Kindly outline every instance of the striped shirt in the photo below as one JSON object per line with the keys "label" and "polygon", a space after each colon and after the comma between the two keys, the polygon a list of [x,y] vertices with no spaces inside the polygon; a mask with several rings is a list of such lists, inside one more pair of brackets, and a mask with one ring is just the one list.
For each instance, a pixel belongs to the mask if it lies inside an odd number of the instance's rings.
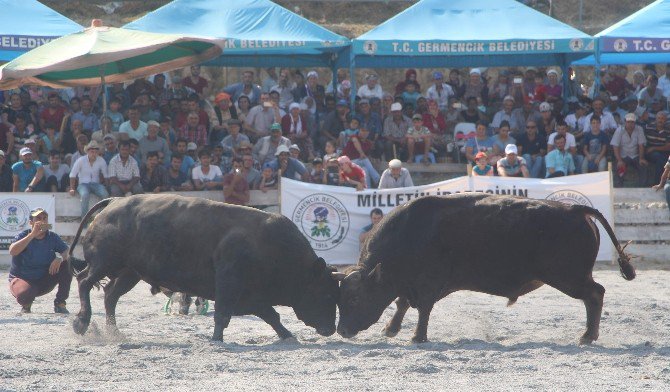
{"label": "striped shirt", "polygon": [[140,178],[140,172],[138,164],[136,160],[131,156],[128,157],[126,163],[124,164],[121,159],[120,155],[116,154],[110,161],[108,171],[108,177],[116,177],[120,181],[129,181],[136,177]]}

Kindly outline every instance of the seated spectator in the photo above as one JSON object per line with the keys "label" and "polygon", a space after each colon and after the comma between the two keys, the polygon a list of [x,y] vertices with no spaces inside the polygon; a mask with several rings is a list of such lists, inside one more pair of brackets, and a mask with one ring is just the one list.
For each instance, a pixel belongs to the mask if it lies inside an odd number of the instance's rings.
{"label": "seated spectator", "polygon": [[300,153],[301,151],[298,145],[296,144],[291,144],[293,145],[289,146],[289,151],[290,157],[295,159],[300,160]]}
{"label": "seated spectator", "polygon": [[233,101],[237,101],[239,97],[243,95],[249,98],[252,107],[258,105],[261,95],[261,87],[253,83],[255,72],[248,70],[243,72],[241,82],[230,85],[224,88],[224,91],[231,96]]}
{"label": "seated spectator", "polygon": [[261,104],[251,108],[245,122],[244,128],[247,134],[254,143],[261,138],[269,135],[272,124],[281,122],[281,119],[284,114],[277,105],[272,102],[268,94],[262,94],[260,97]]}
{"label": "seated spectator", "polygon": [[372,150],[372,143],[368,137],[369,131],[365,128],[361,128],[358,133],[351,136],[342,152],[342,154],[347,156],[356,164],[362,167],[366,173],[366,187],[371,188],[373,184],[377,184],[380,178],[379,174],[374,167],[368,157],[368,153]]}
{"label": "seated spectator", "polygon": [[312,97],[314,100],[318,111],[322,112],[325,104],[325,87],[318,83],[319,79],[319,74],[313,70],[308,72],[305,84],[299,82],[293,91],[294,101],[297,102],[301,102],[306,97]]}
{"label": "seated spectator", "polygon": [[32,151],[29,147],[22,147],[19,153],[20,160],[12,165],[13,180],[12,191],[15,192],[40,192],[44,190],[44,169],[42,163],[37,160],[33,160],[34,155]]}
{"label": "seated spectator", "polygon": [[376,97],[382,100],[383,94],[382,87],[378,83],[378,76],[375,74],[368,74],[365,78],[365,83],[358,89],[357,94],[361,99],[370,99]]}
{"label": "seated spectator", "polygon": [[586,113],[586,105],[577,101],[574,112],[569,114],[565,117],[565,121],[568,125],[570,133],[574,135],[576,140],[580,142],[584,134],[584,129],[586,129],[587,120]]}
{"label": "seated spectator", "polygon": [[644,107],[649,108],[654,101],[658,102],[662,102],[664,99],[661,89],[657,88],[658,84],[658,79],[656,75],[649,75],[646,80],[646,87],[641,90],[638,95],[638,99],[639,105]]}
{"label": "seated spectator", "polygon": [[276,148],[275,156],[276,158],[269,163],[272,165],[273,170],[277,171],[282,177],[292,179],[299,177],[305,182],[309,182],[309,173],[303,164],[297,159],[290,157],[290,152],[288,147],[282,144]]}
{"label": "seated spectator", "polygon": [[192,178],[195,190],[208,190],[223,189],[223,175],[221,170],[218,166],[210,165],[211,157],[209,149],[205,148],[198,153],[200,164],[192,169]]}
{"label": "seated spectator", "polygon": [[549,135],[556,131],[556,120],[554,117],[551,105],[547,102],[542,102],[539,107],[541,118],[539,123],[537,123],[538,127],[539,133],[543,133]]}
{"label": "seated spectator", "polygon": [[100,128],[99,121],[97,115],[93,111],[93,103],[90,97],[83,97],[80,102],[81,106],[81,110],[71,115],[71,121],[78,120],[82,122],[83,131],[88,135],[91,135],[92,133]]}
{"label": "seated spectator", "polygon": [[548,83],[544,86],[544,90],[546,97],[547,102],[551,103],[562,97],[562,86],[559,82],[558,77],[558,72],[554,69],[549,69],[547,72],[547,77]]}
{"label": "seated spectator", "polygon": [[109,195],[103,182],[107,178],[108,174],[107,165],[103,158],[98,155],[99,147],[96,141],[92,141],[86,147],[86,155],[81,157],[74,162],[70,174],[70,182],[69,195],[74,196],[76,191],[81,196],[81,218],[88,212],[90,196],[91,192],[101,199],[107,198]]}
{"label": "seated spectator", "polygon": [[118,132],[113,132],[113,124],[111,118],[107,116],[103,116],[100,121],[100,129],[93,132],[91,136],[91,140],[95,140],[98,144],[102,144],[105,136],[110,135],[117,137]]}
{"label": "seated spectator", "polygon": [[247,96],[241,96],[237,101],[236,105],[236,109],[239,121],[240,120],[244,125],[246,122],[246,120],[250,112],[251,108],[250,102]]}
{"label": "seated spectator", "polygon": [[543,170],[544,162],[544,156],[547,150],[546,137],[544,134],[540,135],[538,133],[538,128],[536,122],[529,120],[525,125],[526,132],[520,136],[517,141],[517,145],[519,148],[519,153],[524,159],[529,167],[529,173],[532,178],[544,178],[545,174]]}
{"label": "seated spectator", "polygon": [[433,136],[431,145],[437,149],[443,151],[446,149],[447,140],[446,139],[447,124],[445,120],[445,117],[438,106],[438,102],[432,99],[428,101],[428,109],[422,116],[424,126],[430,131]]}
{"label": "seated spectator", "polygon": [[140,182],[142,189],[152,193],[158,193],[170,190],[167,171],[164,167],[159,164],[158,155],[158,151],[149,151],[147,155],[146,161],[140,169]]}
{"label": "seated spectator", "polygon": [[465,86],[464,98],[468,99],[472,97],[476,99],[481,102],[484,106],[488,106],[488,88],[485,80],[483,80],[482,74],[481,70],[477,68],[472,68],[470,72],[468,81]]}
{"label": "seated spectator", "polygon": [[224,137],[220,143],[223,147],[224,154],[231,156],[235,153],[236,149],[241,146],[242,143],[248,143],[250,142],[249,138],[245,135],[241,133],[241,128],[242,124],[240,120],[234,119],[228,120],[227,126],[230,133],[225,137]]}
{"label": "seated spectator", "polygon": [[467,105],[466,109],[460,112],[461,118],[461,122],[475,123],[482,122],[486,122],[486,116],[483,112],[479,110],[477,97],[468,97],[467,100]]}
{"label": "seated spectator", "polygon": [[220,144],[211,147],[211,158],[210,165],[218,166],[221,169],[222,173],[228,173],[232,168],[232,158],[235,156],[229,155],[223,155],[223,146]]}
{"label": "seated spectator", "polygon": [[165,156],[169,156],[171,152],[169,148],[168,143],[163,137],[159,137],[160,125],[157,121],[152,120],[147,123],[148,127],[148,131],[147,136],[139,140],[139,148],[140,162],[145,163],[149,152],[153,151],[162,152]]}
{"label": "seated spectator", "polygon": [[372,147],[368,155],[376,158],[380,158],[383,151],[382,130],[382,124],[381,119],[378,113],[372,110],[372,105],[370,104],[374,101],[380,101],[376,98],[372,98],[371,100],[362,99],[359,103],[358,110],[355,117],[359,120],[359,128],[365,128],[369,131],[368,138],[372,143]]}
{"label": "seated spectator", "polygon": [[148,132],[148,124],[140,120],[140,112],[138,107],[134,106],[128,110],[128,116],[129,120],[121,124],[119,128],[119,135],[121,140],[127,140],[131,138],[138,140],[142,139],[143,137],[147,136]]}
{"label": "seated spectator", "polygon": [[259,185],[259,190],[265,193],[269,190],[276,190],[278,187],[278,181],[276,173],[274,170],[270,162],[264,164],[263,169],[261,173],[261,179]]}
{"label": "seated spectator", "polygon": [[44,170],[44,174],[46,181],[46,192],[66,192],[69,184],[69,178],[70,168],[67,164],[61,163],[60,153],[56,150],[52,150],[49,155],[49,165],[43,166]]}
{"label": "seated spectator", "polygon": [[[407,162],[410,163],[414,162],[415,154],[415,150],[419,150],[422,151],[421,162],[425,164],[431,164],[431,157],[432,153],[430,151],[432,139],[432,134],[423,124],[423,116],[419,114],[415,114],[412,119],[413,125],[408,128],[406,136],[407,140],[408,156]],[[432,162],[435,163],[433,155]]]}
{"label": "seated spectator", "polygon": [[233,158],[233,168],[231,172],[226,174],[223,178],[223,189],[224,199],[226,203],[240,205],[247,205],[250,199],[250,195],[248,183],[244,174],[243,167],[243,162],[242,158]]}
{"label": "seated spectator", "polygon": [[228,125],[231,120],[237,120],[238,118],[236,107],[232,104],[230,95],[222,92],[216,95],[215,100],[215,106],[211,107],[208,107],[209,124],[211,125],[209,141],[210,145],[218,144],[224,137],[228,131]]}
{"label": "seated spectator", "polygon": [[442,72],[437,71],[432,74],[433,79],[433,83],[427,90],[425,96],[429,101],[435,101],[438,105],[440,111],[443,111],[447,109],[449,100],[451,97],[456,96],[452,88],[449,84],[445,83]]}
{"label": "seated spectator", "polygon": [[312,167],[310,171],[310,182],[317,184],[324,184],[325,171],[322,159],[317,157],[313,159],[312,163]]}
{"label": "seated spectator", "polygon": [[357,135],[359,131],[360,121],[357,117],[353,117],[349,120],[349,124],[348,128],[341,132],[338,139],[338,150],[343,150],[353,136]]}
{"label": "seated spectator", "polygon": [[621,118],[624,118],[628,111],[624,109],[619,106],[620,99],[621,98],[615,95],[613,95],[609,97],[609,102],[607,106],[604,110],[605,112],[612,113],[613,116],[617,112]]}
{"label": "seated spectator", "polygon": [[53,91],[48,94],[47,106],[40,112],[39,121],[40,129],[45,130],[48,128],[60,130],[66,111],[66,109],[56,91]]}
{"label": "seated spectator", "polygon": [[267,136],[262,137],[254,146],[252,153],[255,159],[259,161],[261,165],[262,165],[273,160],[280,146],[285,146],[288,153],[288,148],[291,144],[290,140],[282,135],[281,125],[277,122],[271,126],[271,134]]}
{"label": "seated spectator", "polygon": [[335,142],[331,141],[327,141],[325,145],[325,153],[323,157],[323,162],[327,163],[330,159],[334,159],[338,158],[340,154],[338,153],[337,148]]}
{"label": "seated spectator", "polygon": [[[416,107],[417,105],[417,100],[421,97],[421,93],[417,89],[417,83],[407,83],[405,86],[405,90],[400,95],[405,105]],[[368,99],[364,101],[369,102]]]}
{"label": "seated spectator", "polygon": [[186,124],[180,128],[177,132],[178,138],[182,138],[190,142],[196,143],[198,146],[202,147],[207,145],[208,138],[207,137],[207,130],[205,126],[199,124],[199,117],[197,113],[192,111],[188,114]]}
{"label": "seated spectator", "polygon": [[519,128],[516,133],[511,134],[516,138],[526,132],[525,125],[530,121],[536,124],[542,119],[541,115],[535,107],[535,102],[529,96],[524,96],[523,100],[523,104],[521,107],[517,108],[512,111],[512,116],[514,120]]}
{"label": "seated spectator", "polygon": [[575,165],[572,154],[566,149],[566,138],[564,134],[557,134],[554,139],[554,149],[547,154],[545,162],[546,162],[546,178],[551,178],[570,175],[574,174],[575,169]]}
{"label": "seated spectator", "polygon": [[506,156],[498,160],[496,166],[499,176],[504,177],[521,177],[528,178],[530,175],[525,161],[523,157],[518,156],[517,146],[514,144],[508,144],[504,150]]}
{"label": "seated spectator", "polygon": [[503,108],[494,115],[493,120],[490,125],[496,133],[501,126],[502,122],[507,122],[508,127],[510,132],[514,133],[513,134],[518,132],[520,127],[516,122],[516,118],[513,114],[515,99],[510,95],[504,97],[503,102]]}
{"label": "seated spectator", "polygon": [[405,73],[405,80],[397,83],[395,87],[395,95],[401,95],[405,90],[407,84],[415,84],[416,88],[416,91],[421,91],[420,86],[417,81],[417,71],[414,69],[408,69]]}
{"label": "seated spectator", "polygon": [[141,161],[140,157],[139,148],[139,141],[133,138],[132,138],[127,141],[130,143],[130,156],[134,158],[138,165],[139,167],[139,162]]}
{"label": "seated spectator", "polygon": [[181,153],[176,152],[171,156],[170,165],[167,172],[168,191],[193,191],[193,186],[187,173],[186,173],[181,170],[184,157]]}
{"label": "seated spectator", "polygon": [[153,105],[155,104],[153,96],[146,93],[142,93],[138,95],[134,105],[137,106],[139,110],[140,114],[140,119],[145,122],[154,121],[158,121],[160,118],[160,112],[157,110],[155,110]]}
{"label": "seated spectator", "polygon": [[490,159],[489,154],[493,155],[494,144],[492,138],[488,137],[486,133],[487,131],[487,125],[480,121],[476,126],[475,137],[468,139],[465,146],[465,153],[466,159],[470,162],[475,162],[475,155],[479,152],[483,152],[487,153],[487,159],[489,159],[488,163],[492,164],[496,163]]}
{"label": "seated spectator", "polygon": [[324,185],[339,186],[339,167],[337,157],[332,157],[334,158],[329,158],[326,162],[326,166],[324,170]]}
{"label": "seated spectator", "polygon": [[137,160],[131,156],[131,146],[130,142],[126,140],[122,140],[119,144],[119,154],[111,159],[108,169],[108,173],[109,189],[112,196],[117,197],[125,196],[129,192],[133,194],[139,194],[144,192],[140,183],[140,172]]}
{"label": "seated spectator", "polygon": [[366,183],[364,170],[359,166],[354,163],[346,156],[340,156],[337,160],[339,168],[339,185],[344,186],[355,187],[357,191],[362,191],[365,187],[365,183]]}
{"label": "seated spectator", "polygon": [[472,175],[475,176],[494,176],[494,171],[492,166],[488,164],[488,158],[486,152],[480,151],[475,155],[474,159],[475,165],[473,166]]}
{"label": "seated spectator", "polygon": [[609,139],[605,133],[600,130],[600,118],[596,116],[591,117],[591,118],[591,130],[584,135],[582,149],[584,157],[582,164],[582,173],[588,173],[598,171],[603,171],[607,170],[607,160],[606,156]]}
{"label": "seated spectator", "polygon": [[107,164],[109,163],[114,156],[118,154],[116,139],[112,134],[105,136],[103,140],[104,150],[102,155]]}
{"label": "seated spectator", "polygon": [[349,108],[347,100],[340,99],[336,105],[336,110],[327,114],[323,122],[319,135],[319,145],[320,147],[324,146],[327,141],[331,141],[336,142],[338,139],[341,132],[345,130],[349,123]]}
{"label": "seated spectator", "polygon": [[625,118],[625,124],[616,130],[610,144],[612,145],[617,167],[617,172],[614,176],[614,187],[622,187],[625,174],[629,167],[635,168],[638,173],[638,186],[643,187],[647,186],[647,174],[646,167],[648,164],[644,157],[644,147],[646,143],[646,139],[643,131],[641,127],[635,123],[637,119],[635,113],[628,113]]}
{"label": "seated spectator", "polygon": [[454,96],[457,100],[461,99],[465,92],[465,84],[462,79],[460,73],[459,69],[451,69],[449,74],[449,78],[447,82],[451,87],[455,95]]}
{"label": "seated spectator", "polygon": [[516,144],[516,140],[510,134],[510,125],[505,119],[499,124],[498,133],[492,137],[494,145],[495,153],[502,156],[505,149],[508,144]]}
{"label": "seated spectator", "polygon": [[656,114],[655,121],[647,124],[644,129],[645,137],[647,141],[645,151],[645,159],[653,165],[654,173],[653,183],[661,176],[664,170],[670,151],[670,133],[667,129],[668,126],[667,121],[668,116],[666,111],[660,111]]}
{"label": "seated spectator", "polygon": [[393,159],[388,162],[388,167],[382,174],[379,183],[378,189],[386,189],[408,187],[414,186],[409,170],[402,167],[402,162],[398,159]]}
{"label": "seated spectator", "polygon": [[[195,160],[191,156],[187,154],[188,150],[188,140],[179,138],[181,139],[177,139],[176,145],[176,149],[175,154],[180,154],[182,157],[182,162],[179,170],[190,178],[191,170],[195,165]],[[195,146],[194,151],[197,150],[197,146]]]}
{"label": "seated spectator", "polygon": [[359,237],[359,246],[363,247],[362,246],[368,237],[371,230],[382,220],[384,215],[382,210],[378,208],[373,208],[370,213],[370,217],[371,223],[362,228]]}
{"label": "seated spectator", "polygon": [[548,151],[551,152],[554,148],[554,140],[557,135],[564,135],[566,140],[565,149],[573,156],[573,160],[579,172],[581,172],[582,164],[584,157],[581,155],[579,153],[574,135],[568,132],[568,127],[564,120],[559,120],[556,125],[556,132],[552,133],[549,137],[547,143]]}
{"label": "seated spectator", "polygon": [[301,114],[300,104],[296,103],[291,103],[289,107],[289,113],[282,117],[281,124],[283,135],[291,141],[291,144],[297,144],[301,151],[300,157],[302,161],[310,160],[314,158],[314,149],[311,136],[312,129],[309,129],[307,118]]}
{"label": "seated spectator", "polygon": [[605,132],[608,136],[612,136],[614,132],[618,127],[617,123],[614,119],[612,114],[604,111],[605,103],[603,99],[599,98],[595,98],[592,103],[593,112],[586,116],[584,132],[590,132],[590,121],[592,116],[596,115],[600,117],[601,121],[601,131]]}

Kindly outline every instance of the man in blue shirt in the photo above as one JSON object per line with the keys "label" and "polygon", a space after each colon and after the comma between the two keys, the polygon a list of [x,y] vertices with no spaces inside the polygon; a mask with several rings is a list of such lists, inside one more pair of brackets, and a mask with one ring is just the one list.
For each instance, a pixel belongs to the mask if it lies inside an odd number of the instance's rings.
{"label": "man in blue shirt", "polygon": [[293,179],[299,179],[305,182],[309,182],[309,173],[303,164],[298,160],[289,156],[290,155],[289,148],[284,145],[280,145],[277,149],[275,154],[276,158],[269,163],[275,171],[281,169],[282,177]]}
{"label": "man in blue shirt", "polygon": [[546,178],[551,178],[570,175],[574,174],[575,166],[571,153],[565,149],[566,141],[565,135],[559,134],[554,137],[554,143],[555,149],[548,153],[545,160],[546,168]]}
{"label": "man in blue shirt", "polygon": [[12,165],[13,179],[13,192],[24,192],[43,191],[43,186],[44,170],[41,162],[33,159],[33,151],[28,147],[23,147],[19,153],[21,161],[17,162]]}
{"label": "man in blue shirt", "polygon": [[58,285],[54,307],[54,312],[68,314],[65,304],[69,294],[72,278],[68,266],[68,247],[62,239],[55,233],[49,230],[48,217],[47,212],[41,208],[31,210],[29,220],[30,228],[18,234],[9,248],[9,252],[12,257],[12,261],[9,276],[9,285],[10,291],[22,308],[22,313],[30,313],[32,304],[35,298],[49,293]]}

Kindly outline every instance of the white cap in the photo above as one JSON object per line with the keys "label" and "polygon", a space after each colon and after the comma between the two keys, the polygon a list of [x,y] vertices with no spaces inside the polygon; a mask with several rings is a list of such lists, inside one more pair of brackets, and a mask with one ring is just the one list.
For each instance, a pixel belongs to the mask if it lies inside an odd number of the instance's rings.
{"label": "white cap", "polygon": [[289,105],[289,110],[293,110],[295,108],[300,109],[300,104],[296,102],[294,102]]}
{"label": "white cap", "polygon": [[515,100],[513,96],[509,95],[508,95],[504,97],[503,101],[505,101],[509,100],[513,102],[515,102]]}
{"label": "white cap", "polygon": [[540,112],[544,112],[551,111],[551,104],[550,104],[547,102],[542,102],[539,106],[539,108]]}
{"label": "white cap", "polygon": [[471,75],[474,74],[481,75],[481,72],[479,68],[475,68],[471,69],[469,74]]}
{"label": "white cap", "polygon": [[388,164],[389,168],[394,169],[401,168],[402,166],[402,162],[398,159],[391,159]]}
{"label": "white cap", "polygon": [[636,114],[634,113],[627,113],[625,116],[625,121],[630,121],[635,122],[637,118]]}
{"label": "white cap", "polygon": [[282,153],[288,153],[290,152],[288,147],[286,145],[282,144],[283,145],[279,145],[275,153],[275,156],[279,156]]}
{"label": "white cap", "polygon": [[294,150],[301,151],[298,145],[296,144],[292,144],[289,148],[289,150]]}
{"label": "white cap", "polygon": [[23,155],[31,154],[33,153],[31,149],[27,147],[22,147],[20,151],[20,156],[25,156]]}
{"label": "white cap", "polygon": [[24,144],[36,144],[36,140],[31,137],[31,138],[26,139],[24,142]]}
{"label": "white cap", "polygon": [[187,145],[187,151],[193,151],[197,150],[197,144],[193,142],[189,142]]}
{"label": "white cap", "polygon": [[148,127],[149,126],[153,125],[157,127],[160,127],[160,125],[157,121],[153,120],[151,120],[147,122]]}
{"label": "white cap", "polygon": [[4,151],[2,150],[0,150],[0,156],[4,157],[5,155]]}
{"label": "white cap", "polygon": [[396,102],[391,105],[391,111],[401,111],[402,109],[402,105],[398,102]]}
{"label": "white cap", "polygon": [[508,144],[505,148],[505,154],[518,154],[518,150],[516,145],[514,144]]}
{"label": "white cap", "polygon": [[557,76],[558,76],[558,72],[554,69],[550,69],[547,71],[547,75],[552,74],[553,74]]}
{"label": "white cap", "polygon": [[313,70],[307,73],[307,78],[309,78],[313,76],[318,78],[318,74],[317,71]]}

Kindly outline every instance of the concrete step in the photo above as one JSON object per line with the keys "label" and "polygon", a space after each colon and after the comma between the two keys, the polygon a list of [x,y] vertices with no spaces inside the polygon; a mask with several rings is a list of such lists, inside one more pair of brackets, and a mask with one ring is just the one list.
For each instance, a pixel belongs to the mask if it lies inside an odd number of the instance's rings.
{"label": "concrete step", "polygon": [[[625,226],[621,225],[615,227],[615,233],[619,241],[630,241],[628,240],[637,241],[666,241],[670,242],[670,224],[665,225],[655,225]],[[667,245],[663,245],[666,249],[667,254]]]}
{"label": "concrete step", "polygon": [[665,203],[636,203],[635,205],[626,203],[622,204],[615,204],[614,215],[614,221],[615,225],[627,225],[636,224],[649,225],[650,223],[657,224],[670,224],[670,212]]}
{"label": "concrete step", "polygon": [[665,202],[664,191],[655,191],[650,188],[614,188],[614,203],[622,203],[661,202]]}

